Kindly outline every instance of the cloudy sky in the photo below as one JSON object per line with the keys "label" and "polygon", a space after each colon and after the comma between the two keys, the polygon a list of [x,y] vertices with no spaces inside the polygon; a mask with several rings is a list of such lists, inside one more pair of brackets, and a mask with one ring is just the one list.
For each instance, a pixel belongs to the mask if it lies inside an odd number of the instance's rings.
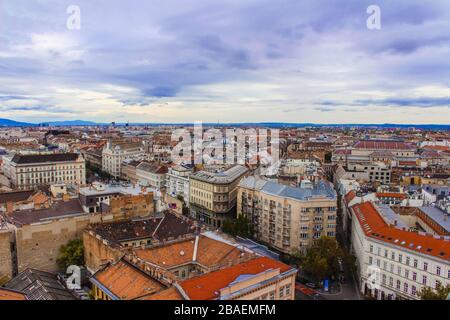
{"label": "cloudy sky", "polygon": [[[23,121],[75,120],[149,122],[188,122],[192,121],[255,122],[272,121],[330,123],[450,123],[450,1],[380,0],[310,0],[207,0],[126,0],[67,1],[1,0],[0,5],[0,117]],[[366,25],[367,6],[377,4],[381,10],[381,30],[369,30]],[[67,29],[67,9],[71,4],[79,7],[81,20],[80,29]]]}

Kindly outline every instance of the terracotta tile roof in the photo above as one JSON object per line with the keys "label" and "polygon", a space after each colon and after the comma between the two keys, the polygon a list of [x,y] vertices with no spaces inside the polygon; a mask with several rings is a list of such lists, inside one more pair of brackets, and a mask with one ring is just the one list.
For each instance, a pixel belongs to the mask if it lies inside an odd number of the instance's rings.
{"label": "terracotta tile roof", "polygon": [[410,150],[414,149],[411,145],[402,141],[386,140],[360,140],[354,144],[354,147],[358,149],[363,149],[384,150]]}
{"label": "terracotta tile roof", "polygon": [[[183,264],[193,262],[195,243],[195,238],[185,240],[157,247],[142,249],[135,249],[136,255],[140,258],[164,268],[169,268]],[[209,267],[222,263],[237,261],[244,255],[249,254],[242,251],[236,247],[226,243],[200,235],[198,243],[196,261],[197,262],[204,266]]]}
{"label": "terracotta tile roof", "polygon": [[407,195],[403,193],[401,193],[377,192],[376,195],[379,198],[395,198],[406,199],[407,197]]}
{"label": "terracotta tile roof", "polygon": [[156,293],[151,295],[148,295],[138,299],[139,300],[184,300],[184,299],[177,289],[175,287],[171,287],[167,289]]}
{"label": "terracotta tile roof", "polygon": [[3,288],[0,288],[0,301],[3,300],[27,300],[26,295],[20,292]]}
{"label": "terracotta tile roof", "polygon": [[399,229],[387,224],[375,207],[372,202],[366,202],[354,205],[351,208],[356,216],[366,236],[401,247],[405,249],[410,250],[437,257],[445,260],[450,261],[450,241],[445,240],[440,238],[436,238],[430,235],[424,235],[414,232]]}
{"label": "terracotta tile roof", "polygon": [[162,284],[153,279],[140,270],[124,260],[120,260],[117,262],[110,265],[94,274],[93,281],[95,284],[99,284],[105,288],[121,300],[130,300],[138,298],[151,293],[155,293],[165,288]]}
{"label": "terracotta tile roof", "polygon": [[294,269],[289,266],[276,260],[266,257],[259,257],[236,265],[183,281],[179,284],[183,290],[191,300],[211,300],[219,298],[219,290],[224,288],[237,279],[240,275],[255,275],[270,269],[280,269],[280,274],[292,269]]}
{"label": "terracotta tile roof", "polygon": [[344,197],[344,202],[347,206],[356,196],[356,193],[352,190],[348,192]]}

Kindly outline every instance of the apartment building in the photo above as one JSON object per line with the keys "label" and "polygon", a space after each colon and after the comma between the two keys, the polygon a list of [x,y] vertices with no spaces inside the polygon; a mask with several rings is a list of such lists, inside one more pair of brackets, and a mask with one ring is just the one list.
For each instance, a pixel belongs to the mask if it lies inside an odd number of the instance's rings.
{"label": "apartment building", "polygon": [[398,219],[386,214],[385,209],[378,207],[371,202],[364,202],[350,207],[353,216],[352,223],[352,250],[357,259],[357,270],[361,292],[377,299],[419,299],[419,293],[425,286],[435,288],[439,284],[450,285],[450,242],[448,237],[433,236],[428,234],[409,231],[407,227]]}
{"label": "apartment building", "polygon": [[236,203],[237,192],[239,181],[248,173],[248,169],[243,166],[235,165],[224,171],[218,172],[199,171],[189,176],[189,195],[190,211],[192,216],[202,222],[212,226],[220,228],[222,224],[223,220],[234,217],[234,210]]}
{"label": "apartment building", "polygon": [[382,184],[389,184],[391,181],[391,170],[390,166],[382,162],[373,162],[365,164],[349,164],[347,167],[347,171],[352,172],[362,172],[366,173],[368,177],[370,182],[379,182]]}
{"label": "apartment building", "polygon": [[166,186],[166,174],[168,171],[167,167],[164,165],[148,163],[149,162],[143,162],[136,166],[136,175],[140,185],[153,187],[159,190]]}
{"label": "apartment building", "polygon": [[144,149],[142,143],[124,142],[114,142],[108,141],[102,151],[102,170],[108,173],[116,178],[120,178],[122,170],[122,161],[130,159],[136,159],[142,157],[144,154]]}
{"label": "apartment building", "polygon": [[74,153],[59,153],[55,154],[15,154],[8,163],[8,169],[4,169],[11,181],[12,187],[24,190],[35,188],[42,185],[46,185],[58,183],[82,185],[86,183],[86,176],[85,161],[82,155]]}
{"label": "apartment building", "polygon": [[189,205],[189,176],[192,172],[192,169],[181,165],[179,165],[168,169],[166,187],[167,185],[167,193],[174,197],[181,196],[187,205]]}
{"label": "apartment building", "polygon": [[321,180],[314,184],[309,182],[302,183],[301,187],[292,187],[261,179],[254,176],[250,176],[240,181],[237,200],[237,216],[245,216],[251,221],[254,231],[255,238],[266,243],[273,248],[287,254],[291,254],[297,251],[305,251],[314,241],[322,236],[335,237],[336,231],[337,196],[331,184],[327,181]]}

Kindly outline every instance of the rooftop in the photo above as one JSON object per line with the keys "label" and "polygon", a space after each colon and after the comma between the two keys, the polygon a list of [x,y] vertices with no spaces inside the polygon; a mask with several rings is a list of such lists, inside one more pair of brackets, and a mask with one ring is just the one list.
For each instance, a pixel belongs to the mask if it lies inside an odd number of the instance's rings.
{"label": "rooftop", "polygon": [[155,247],[143,249],[135,249],[135,254],[142,259],[167,269],[187,263],[198,263],[206,267],[211,267],[223,264],[230,264],[239,262],[243,258],[250,256],[250,253],[240,249],[236,246],[201,235],[199,235],[197,240],[193,238],[175,242]]}
{"label": "rooftop", "polygon": [[294,269],[287,265],[276,260],[266,257],[259,257],[236,265],[183,281],[179,285],[191,300],[214,300],[220,298],[220,290],[238,281],[244,280],[266,271],[278,269],[283,273]]}
{"label": "rooftop", "polygon": [[18,226],[41,222],[65,217],[81,215],[85,214],[79,200],[77,199],[71,199],[67,201],[58,201],[54,202],[50,208],[34,210],[36,209],[27,210],[15,211],[8,215],[9,222]]}
{"label": "rooftop", "polygon": [[436,207],[432,206],[424,206],[417,208],[420,210],[434,221],[448,232],[450,233],[450,216],[440,209]]}
{"label": "rooftop", "polygon": [[412,150],[415,148],[409,144],[404,142],[405,141],[387,140],[361,140],[357,142],[356,142],[353,147],[359,149],[382,150]]}
{"label": "rooftop", "polygon": [[364,202],[351,207],[359,222],[363,231],[367,237],[373,238],[405,249],[432,256],[449,261],[450,259],[450,242],[441,238],[436,238],[432,236],[399,229],[386,223],[377,209],[372,202]]}
{"label": "rooftop", "polygon": [[335,191],[331,184],[327,181],[321,180],[316,184],[313,185],[313,188],[301,188],[289,186],[261,179],[261,178],[253,176],[249,176],[241,180],[239,186],[245,188],[251,189],[255,189],[267,194],[279,196],[293,199],[303,201],[308,200],[315,197],[325,197],[331,200],[335,200],[337,196]]}
{"label": "rooftop", "polygon": [[224,171],[218,172],[199,171],[195,173],[190,176],[190,178],[210,183],[223,184],[227,184],[232,182],[244,175],[249,170],[245,167],[240,165],[235,165]]}
{"label": "rooftop", "polygon": [[107,293],[112,293],[117,299],[124,300],[129,300],[136,299],[149,294],[155,293],[165,288],[161,283],[155,280],[148,275],[123,259],[122,259],[117,262],[108,266],[94,274],[91,281]]}
{"label": "rooftop", "polygon": [[15,154],[11,161],[17,164],[31,164],[41,163],[64,162],[77,161],[79,154],[73,153],[58,153],[56,154],[31,154],[27,155],[19,154]]}
{"label": "rooftop", "polygon": [[27,300],[26,295],[22,293],[17,291],[4,288],[0,288],[0,301],[5,300]]}
{"label": "rooftop", "polygon": [[36,191],[32,190],[27,190],[25,191],[18,191],[10,192],[0,193],[0,204],[6,203],[9,202],[13,202],[13,203],[25,201],[29,199]]}
{"label": "rooftop", "polygon": [[126,241],[147,238],[152,238],[160,240],[166,240],[170,238],[177,238],[181,236],[195,232],[195,227],[194,223],[176,216],[176,215],[167,211],[162,215],[145,219],[133,220],[127,220],[118,222],[95,224],[90,226],[90,230],[99,235],[104,239],[116,244]]}
{"label": "rooftop", "polygon": [[16,291],[23,292],[31,300],[75,300],[75,298],[58,279],[56,274],[51,273],[34,269],[26,269],[17,276],[5,284],[4,287],[8,289],[12,289]]}

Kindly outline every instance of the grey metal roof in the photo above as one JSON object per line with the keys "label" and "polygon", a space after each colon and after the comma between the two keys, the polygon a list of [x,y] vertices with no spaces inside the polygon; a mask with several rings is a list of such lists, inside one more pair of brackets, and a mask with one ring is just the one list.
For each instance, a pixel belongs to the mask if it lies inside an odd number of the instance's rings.
{"label": "grey metal roof", "polygon": [[193,174],[189,177],[192,179],[208,182],[210,183],[223,184],[231,183],[245,174],[249,170],[245,167],[240,165],[235,165],[224,171],[220,172],[216,172],[200,171]]}
{"label": "grey metal roof", "polygon": [[256,177],[252,176],[243,179],[240,183],[241,188],[242,187],[259,190],[264,193],[278,196],[282,197],[291,198],[298,200],[307,200],[313,197],[326,197],[332,200],[336,199],[336,193],[334,189],[331,184],[327,181],[321,180],[311,188],[303,188],[295,187],[284,185],[270,181],[266,181]]}
{"label": "grey metal roof", "polygon": [[433,206],[423,206],[425,207],[420,207],[418,208],[438,224],[444,228],[447,232],[450,232],[450,216],[445,213],[445,212],[438,208]]}
{"label": "grey metal roof", "polygon": [[17,276],[4,285],[7,288],[25,293],[30,300],[75,300],[75,298],[65,286],[60,283],[56,274],[34,269],[26,269]]}

